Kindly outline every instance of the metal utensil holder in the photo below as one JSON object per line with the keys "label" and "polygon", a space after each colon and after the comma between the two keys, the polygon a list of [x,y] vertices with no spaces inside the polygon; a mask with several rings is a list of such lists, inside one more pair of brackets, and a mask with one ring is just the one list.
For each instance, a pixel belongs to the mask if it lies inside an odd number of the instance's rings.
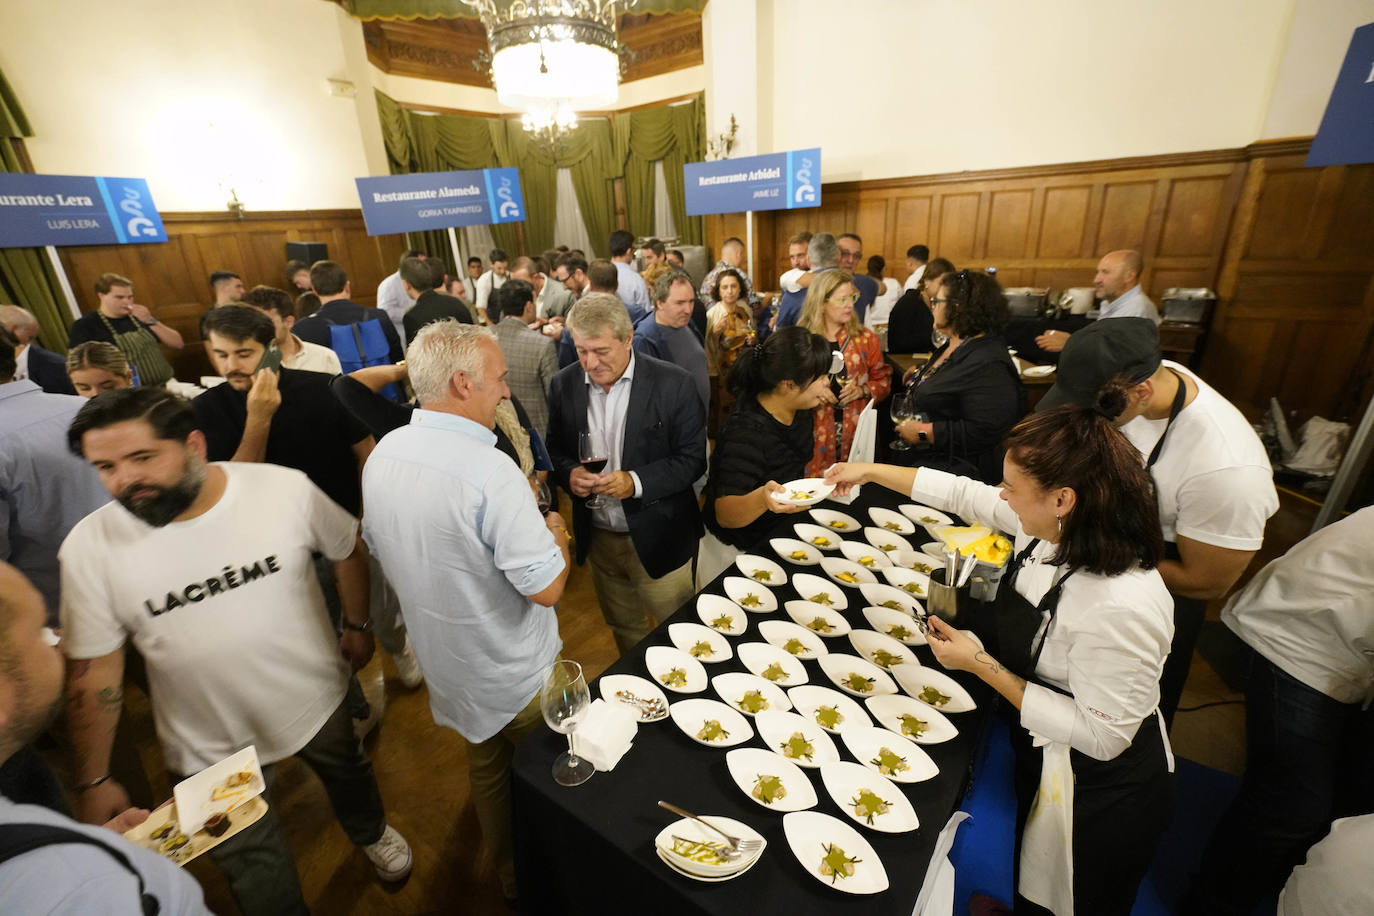
{"label": "metal utensil holder", "polygon": [[976,564],[968,585],[969,597],[977,601],[990,602],[995,599],[1007,564],[997,566],[980,561]]}
{"label": "metal utensil holder", "polygon": [[969,597],[968,587],[961,589],[944,584],[946,570],[940,568],[932,570],[928,584],[927,611],[947,622],[957,624],[960,616],[961,606],[966,608]]}

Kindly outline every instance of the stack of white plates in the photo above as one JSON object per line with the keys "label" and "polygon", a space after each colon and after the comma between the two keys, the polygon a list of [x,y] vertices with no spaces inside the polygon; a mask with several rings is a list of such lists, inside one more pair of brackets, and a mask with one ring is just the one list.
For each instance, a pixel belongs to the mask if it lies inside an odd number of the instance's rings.
{"label": "stack of white plates", "polygon": [[716,857],[710,850],[728,846],[728,842],[721,836],[695,820],[684,818],[664,828],[655,839],[656,852],[661,860],[675,872],[692,879],[707,882],[723,882],[738,876],[749,870],[758,860],[766,847],[766,841],[762,835],[742,822],[726,817],[707,815],[705,819],[727,833],[740,839],[756,839],[762,845],[750,856],[742,855],[733,859]]}

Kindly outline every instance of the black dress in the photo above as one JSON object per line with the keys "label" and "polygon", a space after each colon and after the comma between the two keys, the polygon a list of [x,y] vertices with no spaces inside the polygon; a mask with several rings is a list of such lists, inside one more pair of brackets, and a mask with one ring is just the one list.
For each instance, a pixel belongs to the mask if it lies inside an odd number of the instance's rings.
{"label": "black dress", "polygon": [[933,315],[918,291],[913,289],[904,292],[894,305],[889,315],[887,345],[888,353],[919,353],[928,352],[932,346]]}
{"label": "black dress", "polygon": [[916,393],[915,409],[928,415],[933,425],[933,444],[894,453],[894,459],[902,464],[937,468],[995,484],[1002,479],[1002,439],[1026,411],[1026,394],[1016,369],[1000,336],[983,336],[964,340],[944,364],[930,370],[949,345],[939,348],[906,388]]}
{"label": "black dress", "polygon": [[754,400],[741,401],[721,426],[710,461],[703,516],[707,528],[721,541],[731,546],[747,549],[769,534],[781,518],[768,511],[753,522],[741,528],[723,528],[717,520],[713,503],[720,497],[747,494],[771,479],[781,484],[802,477],[813,452],[813,419],[811,410],[797,411],[791,425],[787,426],[778,421]]}

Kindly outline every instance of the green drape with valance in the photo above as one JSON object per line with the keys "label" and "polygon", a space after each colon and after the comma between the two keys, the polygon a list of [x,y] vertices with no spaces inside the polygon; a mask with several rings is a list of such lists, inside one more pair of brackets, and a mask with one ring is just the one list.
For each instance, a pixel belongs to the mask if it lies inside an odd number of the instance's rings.
{"label": "green drape with valance", "polygon": [[639,235],[650,234],[654,225],[654,163],[661,159],[674,223],[681,242],[693,245],[704,243],[701,217],[687,217],[685,209],[685,190],[682,177],[684,163],[702,160],[704,109],[703,99],[699,96],[689,103],[637,110],[617,116],[615,123],[616,156],[623,167],[627,214],[630,229]]}
{"label": "green drape with valance", "polygon": [[[395,19],[476,18],[474,8],[460,0],[342,0],[343,7],[356,18],[364,20],[381,19]],[[634,14],[684,12],[701,13],[707,0],[640,0],[630,11]]]}
{"label": "green drape with valance", "polygon": [[620,173],[616,167],[610,122],[605,119],[583,119],[555,151],[532,142],[519,122],[494,118],[491,125],[492,137],[504,137],[504,142],[498,140],[498,157],[503,164],[519,168],[526,205],[525,239],[528,250],[536,254],[562,241],[554,238],[555,215],[557,200],[557,169],[570,168],[574,189],[594,253],[607,256],[609,235],[616,228],[612,181]]}
{"label": "green drape with valance", "polygon": [[[40,343],[50,349],[65,354],[69,328],[73,321],[68,302],[60,281],[45,251],[37,248],[0,249],[0,304],[20,305],[35,314],[40,326]],[[28,172],[18,146],[20,138],[32,135],[31,127],[10,85],[0,73],[0,172]]]}

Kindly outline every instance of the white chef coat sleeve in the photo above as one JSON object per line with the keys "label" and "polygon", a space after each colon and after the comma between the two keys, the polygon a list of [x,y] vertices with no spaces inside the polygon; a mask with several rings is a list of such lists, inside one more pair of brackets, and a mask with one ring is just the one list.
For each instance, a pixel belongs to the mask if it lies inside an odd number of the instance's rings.
{"label": "white chef coat sleeve", "polygon": [[981,524],[1003,532],[1016,533],[1020,530],[1019,519],[1001,495],[1001,488],[930,468],[920,468],[916,474],[910,494],[912,499],[938,509],[954,513],[970,523]]}

